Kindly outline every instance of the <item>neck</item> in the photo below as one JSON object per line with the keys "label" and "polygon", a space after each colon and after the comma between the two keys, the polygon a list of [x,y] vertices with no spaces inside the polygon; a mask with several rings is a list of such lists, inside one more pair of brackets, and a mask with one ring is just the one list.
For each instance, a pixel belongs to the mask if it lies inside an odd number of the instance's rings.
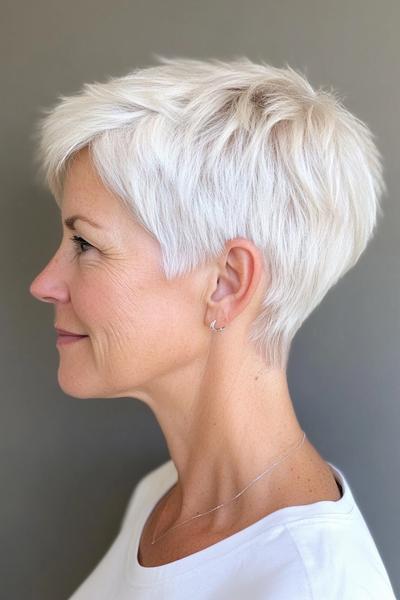
{"label": "neck", "polygon": [[223,365],[219,365],[218,376],[210,370],[207,377],[203,376],[197,388],[195,378],[183,374],[181,384],[190,381],[192,389],[199,391],[194,397],[187,386],[179,389],[187,392],[186,398],[179,406],[170,404],[165,400],[157,405],[157,418],[164,433],[171,457],[177,469],[178,481],[168,498],[170,509],[170,522],[180,522],[230,500],[262,472],[289,452],[289,456],[253,485],[227,509],[223,508],[196,520],[209,528],[222,528],[240,512],[245,505],[254,505],[261,498],[272,497],[278,487],[287,479],[289,472],[307,446],[307,441],[299,448],[290,452],[302,439],[303,433],[295,414],[289,392],[285,373],[281,371],[267,371],[252,359],[251,364],[244,362],[236,369],[224,370]]}

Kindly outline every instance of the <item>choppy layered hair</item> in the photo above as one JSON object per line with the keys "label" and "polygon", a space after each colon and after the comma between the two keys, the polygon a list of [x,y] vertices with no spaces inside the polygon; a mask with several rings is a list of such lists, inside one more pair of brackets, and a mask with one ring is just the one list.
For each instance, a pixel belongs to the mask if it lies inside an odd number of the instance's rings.
{"label": "choppy layered hair", "polygon": [[160,243],[163,273],[168,280],[183,275],[223,252],[226,241],[239,236],[249,238],[261,251],[271,279],[258,313],[248,332],[248,338],[269,367],[286,369],[292,339],[304,321],[335,283],[356,263],[372,235],[381,210],[380,199],[386,188],[382,175],[381,157],[369,128],[344,107],[336,91],[313,88],[304,75],[289,66],[279,68],[240,57],[230,61],[171,58],[155,55],[160,64],[132,70],[128,74],[101,82],[85,83],[80,92],[70,96],[61,95],[54,107],[44,110],[33,135],[37,146],[38,179],[48,187],[61,208],[63,184],[70,160],[83,147],[88,146],[94,164],[104,184],[124,202],[137,220]]}

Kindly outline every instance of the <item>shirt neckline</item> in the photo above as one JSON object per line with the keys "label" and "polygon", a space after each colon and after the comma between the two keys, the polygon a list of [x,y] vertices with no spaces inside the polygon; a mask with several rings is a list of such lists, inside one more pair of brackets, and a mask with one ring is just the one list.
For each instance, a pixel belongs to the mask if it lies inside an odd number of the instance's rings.
{"label": "shirt neckline", "polygon": [[148,497],[143,498],[142,509],[135,516],[135,530],[133,535],[129,532],[130,537],[126,554],[125,573],[126,580],[130,586],[149,586],[181,576],[223,555],[236,551],[246,543],[250,543],[259,535],[264,534],[270,530],[270,535],[274,535],[274,528],[283,527],[291,521],[317,518],[337,517],[348,518],[355,507],[355,501],[347,481],[342,471],[333,464],[327,461],[336,480],[340,484],[343,493],[341,498],[337,501],[325,500],[305,505],[300,505],[281,508],[269,514],[239,531],[208,547],[175,561],[153,567],[143,567],[138,560],[138,552],[141,535],[148,517],[156,505],[166,493],[177,482],[177,472],[173,461],[169,460],[162,467],[162,476],[156,490],[152,489]]}

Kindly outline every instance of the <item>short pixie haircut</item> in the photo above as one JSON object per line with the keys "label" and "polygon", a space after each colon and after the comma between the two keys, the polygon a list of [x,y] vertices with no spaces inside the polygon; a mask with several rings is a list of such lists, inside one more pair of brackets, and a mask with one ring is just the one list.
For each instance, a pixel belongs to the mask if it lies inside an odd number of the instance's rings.
{"label": "short pixie haircut", "polygon": [[160,64],[132,70],[126,75],[84,85],[78,94],[59,97],[56,106],[43,112],[33,136],[38,139],[37,158],[40,179],[51,191],[59,207],[62,203],[63,184],[70,160],[76,152],[87,146],[100,179],[130,210],[135,218],[160,244],[163,274],[168,279],[185,275],[223,252],[226,242],[238,236],[251,240],[260,250],[270,278],[259,312],[249,328],[248,339],[269,368],[286,369],[292,339],[303,322],[331,288],[357,261],[371,237],[381,210],[380,199],[386,188],[383,180],[381,157],[369,128],[344,107],[336,92],[313,88],[304,75],[290,67],[276,68],[265,63],[257,64],[242,56],[230,61],[171,58],[155,55]]}

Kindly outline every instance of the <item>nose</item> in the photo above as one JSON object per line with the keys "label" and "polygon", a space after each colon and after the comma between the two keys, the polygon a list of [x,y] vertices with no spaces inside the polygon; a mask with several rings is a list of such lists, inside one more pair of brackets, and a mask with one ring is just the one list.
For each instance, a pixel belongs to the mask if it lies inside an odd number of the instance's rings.
{"label": "nose", "polygon": [[58,257],[55,255],[31,283],[29,287],[30,294],[40,301],[52,303],[68,301],[68,289],[66,284],[61,275],[61,265]]}

